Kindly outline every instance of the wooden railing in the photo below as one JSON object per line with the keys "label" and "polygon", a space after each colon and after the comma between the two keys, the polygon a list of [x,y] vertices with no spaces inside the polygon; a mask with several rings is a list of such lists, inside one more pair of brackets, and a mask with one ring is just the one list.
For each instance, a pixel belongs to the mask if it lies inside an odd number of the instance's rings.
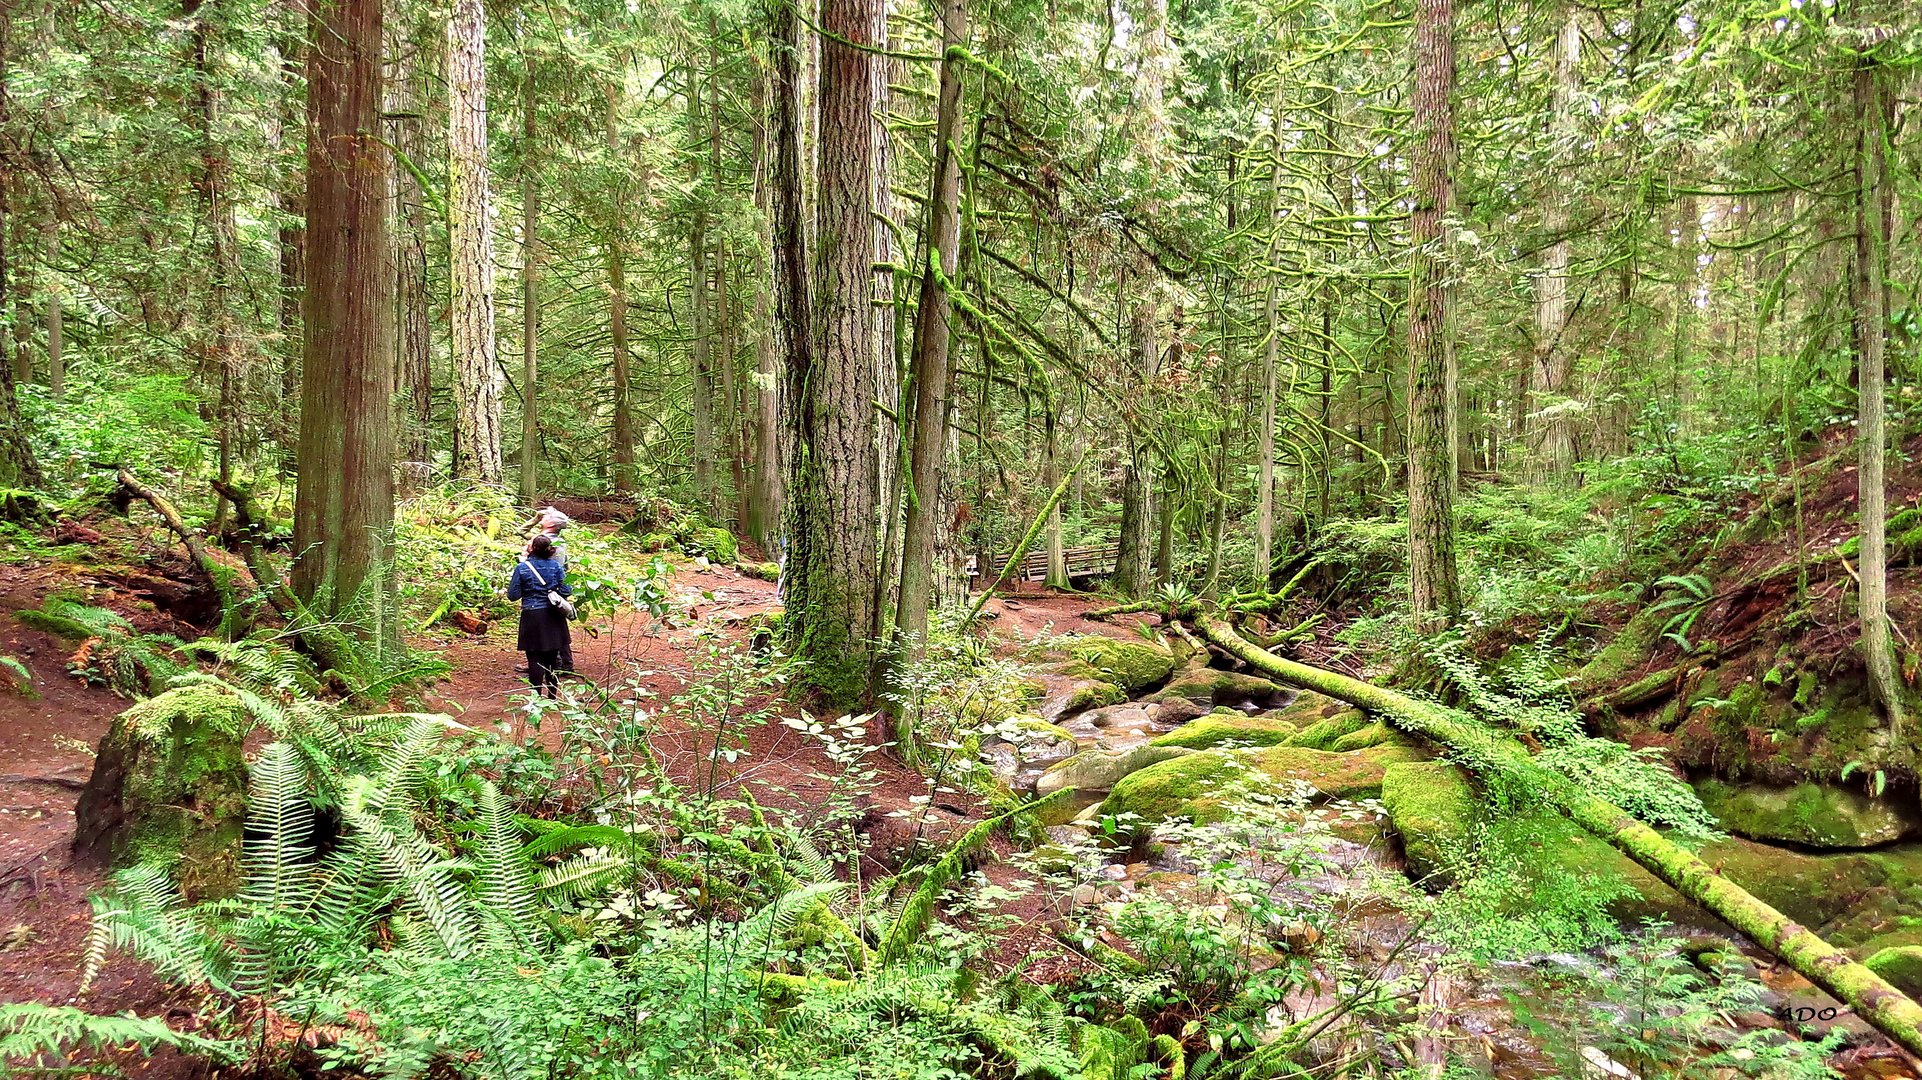
{"label": "wooden railing", "polygon": [[[1118,542],[1065,549],[1064,554],[1068,579],[1104,576],[1113,572],[1118,554]],[[1009,571],[1007,581],[1046,581],[1049,557],[1044,549],[1027,553],[1019,565]],[[994,580],[1006,562],[1006,556],[991,556],[985,580],[980,577],[977,557],[970,556],[967,563],[967,574],[979,584]]]}

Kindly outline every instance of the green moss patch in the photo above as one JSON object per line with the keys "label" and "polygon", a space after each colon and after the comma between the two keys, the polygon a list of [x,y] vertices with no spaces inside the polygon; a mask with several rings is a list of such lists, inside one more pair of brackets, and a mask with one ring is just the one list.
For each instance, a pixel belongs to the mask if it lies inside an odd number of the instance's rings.
{"label": "green moss patch", "polygon": [[1036,795],[1045,796],[1066,788],[1084,791],[1108,791],[1133,773],[1193,752],[1184,748],[1143,745],[1124,750],[1091,749],[1077,754],[1051,767],[1038,778],[1036,784]]}
{"label": "green moss patch", "polygon": [[[1357,709],[1347,708],[1308,724],[1289,741],[1289,745],[1321,750],[1332,750],[1339,741],[1368,727],[1370,723],[1365,713]],[[1292,709],[1280,715],[1286,717],[1293,713]]]}
{"label": "green moss patch", "polygon": [[1248,793],[1286,794],[1305,784],[1315,799],[1356,800],[1379,797],[1386,766],[1413,758],[1415,751],[1388,746],[1346,755],[1290,746],[1274,746],[1263,749],[1239,751],[1209,750],[1146,767],[1118,782],[1103,806],[1103,814],[1134,813],[1147,823],[1181,817],[1205,824],[1226,819],[1231,802]]}
{"label": "green moss patch", "polygon": [[1273,682],[1251,675],[1202,667],[1181,671],[1159,691],[1146,700],[1158,703],[1188,702],[1205,706],[1232,704],[1244,702],[1268,703],[1278,698],[1285,692]]}
{"label": "green moss patch", "polygon": [[1878,975],[1912,998],[1922,997],[1922,946],[1903,946],[1882,949],[1869,957],[1864,963]]}
{"label": "green moss patch", "polygon": [[1789,842],[1820,849],[1860,849],[1884,846],[1918,831],[1916,815],[1890,802],[1877,800],[1855,790],[1808,782],[1786,787],[1745,784],[1737,785],[1710,779],[1694,785],[1705,806],[1730,831],[1756,840]]}
{"label": "green moss patch", "polygon": [[1170,650],[1145,643],[1091,637],[1079,640],[1070,647],[1073,656],[1084,663],[1104,681],[1111,683],[1130,693],[1136,693],[1166,681],[1174,671],[1177,660]]}
{"label": "green moss patch", "polygon": [[1211,713],[1185,724],[1153,740],[1151,745],[1186,747],[1199,750],[1236,746],[1261,747],[1277,745],[1286,741],[1298,731],[1294,724],[1277,718],[1266,716],[1250,716],[1231,711]]}
{"label": "green moss patch", "polygon": [[1470,842],[1480,817],[1480,795],[1470,775],[1463,768],[1447,762],[1413,762],[1391,764],[1384,770],[1381,799],[1393,827],[1401,837],[1410,876],[1437,884],[1449,884],[1449,866],[1454,857]]}

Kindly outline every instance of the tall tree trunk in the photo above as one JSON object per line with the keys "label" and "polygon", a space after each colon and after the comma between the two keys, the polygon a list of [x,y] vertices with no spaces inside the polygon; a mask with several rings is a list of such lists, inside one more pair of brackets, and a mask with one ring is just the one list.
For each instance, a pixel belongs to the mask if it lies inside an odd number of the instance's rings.
{"label": "tall tree trunk", "polygon": [[[1574,431],[1572,419],[1555,399],[1566,395],[1572,370],[1572,355],[1565,342],[1570,261],[1569,224],[1566,185],[1574,179],[1562,168],[1558,189],[1545,194],[1544,232],[1549,239],[1536,280],[1535,337],[1529,381],[1523,407],[1530,445],[1529,472],[1538,480],[1566,475],[1574,464]],[[1580,11],[1572,6],[1567,9],[1554,54],[1555,77],[1552,120],[1558,140],[1571,120],[1575,96],[1579,88],[1579,64],[1582,36]]]}
{"label": "tall tree trunk", "polygon": [[[891,405],[876,417],[876,496],[883,523],[872,638],[885,643],[892,620],[899,614],[891,597],[900,580],[905,525],[902,502],[904,474],[909,446],[906,394],[913,392],[905,383],[898,338],[900,310],[894,266],[904,260],[895,249],[896,202],[893,191],[894,157],[888,122],[896,60],[878,56],[870,66],[873,83],[872,137],[873,169],[873,282],[876,400]],[[889,3],[883,2],[873,9],[875,40],[885,46],[890,43]]]}
{"label": "tall tree trunk", "polygon": [[496,353],[493,229],[489,215],[490,201],[485,52],[485,10],[482,0],[454,0],[447,31],[447,79],[449,92],[448,183],[452,347],[455,378],[455,474],[498,487],[503,477],[501,441],[503,376]]}
{"label": "tall tree trunk", "polygon": [[1454,500],[1459,436],[1453,316],[1456,267],[1444,217],[1453,210],[1456,151],[1453,105],[1455,62],[1453,0],[1417,0],[1414,34],[1413,122],[1415,137],[1412,166],[1414,203],[1410,223],[1411,256],[1408,308],[1409,426],[1409,522],[1413,613],[1416,626],[1425,633],[1439,628],[1460,609],[1461,598],[1456,560]]}
{"label": "tall tree trunk", "polygon": [[786,604],[794,655],[810,665],[810,677],[830,699],[851,700],[863,694],[870,671],[877,533],[872,285],[873,53],[856,46],[874,47],[879,0],[825,0],[819,21],[824,29],[819,100],[819,170],[814,349],[791,357],[786,378],[792,428]]}
{"label": "tall tree trunk", "polygon": [[522,423],[519,467],[522,503],[532,507],[536,502],[539,484],[538,454],[540,438],[539,415],[540,398],[537,391],[539,315],[538,292],[541,250],[539,235],[539,192],[534,164],[537,133],[533,61],[529,57],[523,97],[522,206],[522,387]]}
{"label": "tall tree trunk", "polygon": [[381,569],[390,549],[393,522],[395,433],[391,413],[394,383],[392,310],[385,207],[388,155],[380,143],[382,0],[312,0],[308,58],[307,231],[310,275],[303,306],[305,335],[298,486],[295,505],[293,589],[317,619],[332,620],[377,643],[391,645],[388,582]]}
{"label": "tall tree trunk", "polygon": [[1283,235],[1282,204],[1284,195],[1283,150],[1285,119],[1283,84],[1278,82],[1271,106],[1271,148],[1269,198],[1269,239],[1267,247],[1267,283],[1263,314],[1264,346],[1261,368],[1261,390],[1256,491],[1256,541],[1254,571],[1258,587],[1266,589],[1274,568],[1276,411],[1280,331],[1281,276],[1278,269]]}
{"label": "tall tree trunk", "polygon": [[[689,356],[692,386],[692,455],[696,498],[703,512],[712,518],[719,513],[714,481],[712,341],[713,322],[710,308],[706,193],[702,188],[701,155],[690,154],[692,214],[689,229],[690,275],[689,309],[691,326]],[[697,146],[704,133],[699,65],[689,63],[687,87],[689,142]]]}
{"label": "tall tree trunk", "polygon": [[305,122],[301,105],[305,60],[302,52],[307,20],[306,0],[283,0],[280,13],[281,31],[276,38],[278,57],[278,142],[284,164],[273,196],[281,220],[276,232],[278,277],[277,326],[281,336],[280,403],[277,416],[277,434],[289,463],[297,453],[299,432],[296,406],[300,399],[302,342],[301,319],[305,234],[304,163],[296,165],[285,144]]}
{"label": "tall tree trunk", "polygon": [[[1045,584],[1051,588],[1064,589],[1071,587],[1067,567],[1062,500],[1056,499],[1049,506],[1044,527],[1045,548],[1047,560]],[[1044,418],[1045,434],[1043,484],[1050,492],[1061,485],[1060,425],[1061,421],[1059,402],[1054,402]]]}
{"label": "tall tree trunk", "polygon": [[[611,374],[613,406],[611,441],[612,487],[616,492],[625,493],[633,490],[636,480],[636,440],[632,406],[625,272],[626,227],[625,192],[618,190],[609,202],[610,219],[607,242],[606,270],[609,293],[609,322],[612,358]],[[618,162],[623,156],[619,110],[622,87],[618,80],[606,87],[606,138],[610,155]]]}
{"label": "tall tree trunk", "polygon": [[425,137],[423,75],[428,66],[422,56],[425,43],[397,35],[387,91],[395,149],[403,159],[393,170],[394,207],[392,213],[396,292],[397,363],[403,412],[400,421],[400,453],[409,493],[425,484],[431,474],[433,418],[432,413],[432,336],[428,255],[429,222],[427,196],[415,169],[422,168],[427,150]]}
{"label": "tall tree trunk", "polygon": [[[235,219],[228,192],[230,164],[217,132],[222,101],[216,85],[219,46],[215,38],[219,13],[215,0],[184,0],[182,15],[193,20],[194,121],[200,157],[196,186],[208,240],[208,298],[202,345],[203,367],[213,372],[218,384],[217,469],[221,483],[232,483],[236,432],[240,422],[239,361],[229,295],[238,281],[234,255]],[[214,529],[218,532],[227,510],[226,499],[217,496]]]}
{"label": "tall tree trunk", "polygon": [[[1123,477],[1119,546],[1113,584],[1123,595],[1141,595],[1152,584],[1150,539],[1154,526],[1154,495],[1156,484],[1150,446],[1130,429]],[[1172,75],[1173,58],[1168,36],[1168,6],[1166,0],[1145,0],[1138,16],[1139,64],[1134,92],[1142,119],[1137,146],[1157,175],[1167,166],[1165,92]],[[1129,317],[1129,337],[1139,383],[1136,409],[1145,411],[1160,364],[1159,311],[1156,269],[1146,255],[1137,255],[1130,273],[1134,294]]]}
{"label": "tall tree trunk", "polygon": [[[0,356],[0,485],[19,488],[39,487],[44,481],[21,417],[12,366]],[[11,57],[13,22],[17,0],[0,0],[0,131],[10,131],[12,126],[11,101],[8,67]],[[8,195],[14,183],[11,156],[0,156],[0,303],[4,303],[7,291],[9,267],[5,240],[10,214]]]}
{"label": "tall tree trunk", "polygon": [[941,7],[943,60],[940,66],[926,243],[929,256],[920,281],[909,379],[912,410],[903,420],[911,439],[902,546],[901,584],[896,626],[900,640],[911,656],[919,656],[925,640],[934,588],[936,524],[939,518],[953,378],[950,289],[958,272],[961,174],[959,139],[962,84],[958,52],[968,47],[966,0],[943,0]]}
{"label": "tall tree trunk", "polygon": [[47,387],[50,395],[56,402],[64,398],[64,367],[63,288],[58,280],[56,268],[60,259],[61,241],[58,207],[54,204],[43,227],[45,317],[47,340]]}
{"label": "tall tree trunk", "polygon": [[[741,526],[769,557],[777,556],[777,533],[780,527],[784,461],[780,438],[781,426],[777,342],[774,312],[776,291],[779,285],[772,221],[774,155],[772,81],[764,76],[757,84],[761,121],[754,146],[754,199],[762,221],[761,248],[771,253],[768,271],[755,297],[753,456],[750,492],[745,492]],[[775,60],[788,49],[777,42]]]}
{"label": "tall tree trunk", "polygon": [[777,393],[779,430],[764,432],[764,449],[779,451],[782,481],[768,486],[783,520],[773,553],[785,569],[792,563],[792,532],[788,505],[796,494],[791,485],[804,451],[800,441],[802,400],[789,393],[813,366],[815,347],[810,223],[806,214],[808,174],[812,162],[806,137],[803,99],[812,39],[801,11],[787,0],[769,0],[772,26],[769,117],[770,175],[768,186],[772,260],[770,271],[774,336],[770,357],[781,376]]}
{"label": "tall tree trunk", "polygon": [[1881,64],[1869,51],[1858,57],[1854,74],[1854,102],[1856,114],[1855,258],[1851,278],[1858,385],[1858,508],[1861,647],[1871,688],[1888,718],[1893,735],[1899,739],[1905,720],[1905,690],[1897,668],[1889,621],[1884,477],[1887,441],[1884,416],[1886,315],[1884,284],[1887,275],[1890,181],[1887,143],[1892,109]]}

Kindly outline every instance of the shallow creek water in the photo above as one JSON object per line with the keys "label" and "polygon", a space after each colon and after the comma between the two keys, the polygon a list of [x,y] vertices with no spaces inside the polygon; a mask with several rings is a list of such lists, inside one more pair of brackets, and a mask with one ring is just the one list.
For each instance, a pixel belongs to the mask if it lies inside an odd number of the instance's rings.
{"label": "shallow creek water", "polygon": [[[1567,999],[1572,974],[1605,981],[1613,977],[1596,955],[1542,953],[1511,961],[1472,965],[1446,962],[1439,946],[1422,939],[1415,917],[1394,901],[1385,879],[1404,875],[1399,843],[1378,804],[1345,807],[1308,872],[1236,858],[1241,870],[1268,883],[1272,896],[1304,909],[1334,913],[1341,932],[1329,942],[1382,978],[1421,985],[1420,1004],[1430,1038],[1447,1047],[1450,1054],[1500,1080],[1529,1080],[1566,1075],[1519,1013],[1538,1015],[1585,1006]],[[1791,1026],[1798,1015],[1813,1018],[1796,1026],[1814,1036],[1838,1025],[1848,1031],[1848,1048],[1832,1062],[1848,1080],[1921,1076],[1883,1039],[1818,989],[1738,936],[1708,920],[1689,930],[1691,952],[1712,951],[1743,958],[1767,990],[1757,1009],[1729,1017],[1726,1032]],[[1076,744],[1017,748],[1006,743],[990,744],[984,755],[1014,790],[1033,793],[1037,779],[1051,766],[1083,750],[1131,750],[1177,727],[1208,709],[1137,700],[1098,708],[1074,709],[1072,680],[1044,675],[1046,689],[1037,713],[1072,734]],[[1177,843],[1163,839],[1139,849],[1116,848],[1073,899],[1080,905],[1114,904],[1148,892],[1178,893],[1195,887],[1198,868]],[[1336,1023],[1317,1039],[1310,1052],[1323,1065],[1351,1058],[1368,1039],[1385,1061],[1422,1051],[1408,1042],[1379,1046],[1380,1035]],[[1274,1028],[1321,1011],[1335,1001],[1330,987],[1313,975],[1269,1016]],[[1092,830],[1103,791],[1083,791],[1081,818],[1049,830],[1058,841],[1074,841]],[[1582,1055],[1581,1076],[1625,1080],[1637,1075],[1591,1048],[1574,1048]],[[1298,696],[1291,691],[1279,700],[1214,702],[1251,715],[1282,711]],[[1331,818],[1337,811],[1310,808],[1305,812]]]}

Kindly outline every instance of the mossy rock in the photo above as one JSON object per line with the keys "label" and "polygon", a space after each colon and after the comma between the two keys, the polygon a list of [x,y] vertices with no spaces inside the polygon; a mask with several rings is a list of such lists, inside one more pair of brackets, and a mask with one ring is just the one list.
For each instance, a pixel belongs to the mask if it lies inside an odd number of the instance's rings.
{"label": "mossy rock", "polygon": [[1037,779],[1035,789],[1037,796],[1046,796],[1066,788],[1096,792],[1110,790],[1130,775],[1159,763],[1194,753],[1186,748],[1143,745],[1124,750],[1091,749],[1077,754],[1051,767]]}
{"label": "mossy rock", "polygon": [[92,630],[75,619],[37,609],[24,609],[15,613],[15,618],[25,626],[71,642],[83,642],[95,636]]}
{"label": "mossy rock", "polygon": [[1359,729],[1336,738],[1328,748],[1336,752],[1348,752],[1386,745],[1412,745],[1404,735],[1380,722],[1373,722]]}
{"label": "mossy rock", "polygon": [[1901,946],[1881,949],[1866,959],[1865,964],[1872,971],[1912,998],[1922,997],[1922,946]]}
{"label": "mossy rock", "polygon": [[1177,661],[1171,650],[1141,642],[1130,642],[1098,637],[1080,639],[1070,647],[1073,656],[1087,665],[1104,681],[1110,682],[1131,694],[1158,685],[1167,680],[1174,671]]}
{"label": "mossy rock", "polygon": [[[1301,729],[1289,742],[1291,746],[1322,750],[1333,750],[1338,742],[1369,727],[1370,723],[1365,713],[1358,709],[1347,708],[1314,721]],[[1281,715],[1288,716],[1292,709]]]}
{"label": "mossy rock", "polygon": [[1160,690],[1145,700],[1156,703],[1188,702],[1203,706],[1227,705],[1248,702],[1266,705],[1281,697],[1285,691],[1273,682],[1252,675],[1204,667],[1187,669],[1177,674]]}
{"label": "mossy rock", "polygon": [[1610,641],[1575,676],[1574,683],[1582,692],[1591,693],[1612,686],[1644,663],[1659,640],[1662,628],[1673,614],[1668,610],[1651,604],[1637,612]]}
{"label": "mossy rock", "polygon": [[1472,835],[1480,817],[1480,794],[1471,776],[1462,767],[1446,762],[1411,762],[1391,764],[1384,770],[1380,799],[1392,825],[1401,838],[1410,877],[1441,885],[1450,884],[1450,864]]}
{"label": "mossy rock", "polygon": [[183,893],[191,899],[229,897],[239,890],[248,775],[242,745],[253,723],[239,698],[220,687],[197,685],[174,689],[132,707],[118,717],[100,743],[93,772],[77,804],[74,850],[112,864],[145,863],[169,866]]}
{"label": "mossy rock", "polygon": [[1314,691],[1302,690],[1274,714],[1302,728],[1308,727],[1319,721],[1353,709],[1352,705]]}
{"label": "mossy rock", "polygon": [[674,539],[667,533],[656,531],[642,533],[637,541],[638,546],[644,551],[654,552],[664,550]]}
{"label": "mossy rock", "polygon": [[769,582],[778,581],[780,576],[780,567],[777,563],[767,562],[741,561],[736,564],[737,571],[748,577]]}
{"label": "mossy rock", "polygon": [[989,742],[1003,742],[1013,745],[1018,760],[1024,763],[1063,758],[1076,753],[1079,744],[1076,736],[1066,729],[1031,715],[1018,715],[1007,718],[992,726],[985,737]]}
{"label": "mossy rock", "polygon": [[1292,723],[1272,717],[1259,715],[1251,716],[1235,710],[1213,712],[1191,721],[1152,740],[1151,745],[1185,747],[1198,750],[1212,749],[1229,746],[1262,747],[1277,745],[1288,740],[1298,731]]}
{"label": "mossy rock", "polygon": [[1289,746],[1274,746],[1263,749],[1242,751],[1206,750],[1147,767],[1118,782],[1103,805],[1103,814],[1132,813],[1150,824],[1180,816],[1206,825],[1229,817],[1229,804],[1245,793],[1289,794],[1299,784],[1306,784],[1315,800],[1355,800],[1379,797],[1386,766],[1410,759],[1414,751],[1390,746],[1346,755]]}
{"label": "mossy rock", "polygon": [[1895,805],[1846,788],[1807,782],[1784,788],[1753,784],[1732,784],[1710,778],[1694,785],[1703,804],[1730,832],[1756,840],[1788,842],[1819,849],[1865,849],[1893,843],[1919,831],[1916,816]]}
{"label": "mossy rock", "polygon": [[693,529],[683,544],[683,549],[690,555],[707,557],[712,563],[732,564],[738,561],[739,554],[737,540],[727,529],[715,527]]}

